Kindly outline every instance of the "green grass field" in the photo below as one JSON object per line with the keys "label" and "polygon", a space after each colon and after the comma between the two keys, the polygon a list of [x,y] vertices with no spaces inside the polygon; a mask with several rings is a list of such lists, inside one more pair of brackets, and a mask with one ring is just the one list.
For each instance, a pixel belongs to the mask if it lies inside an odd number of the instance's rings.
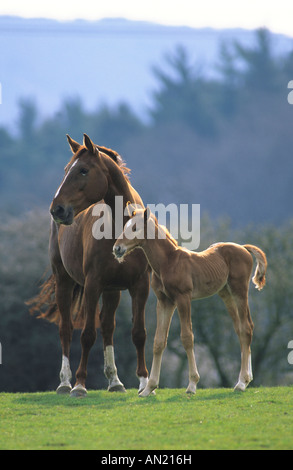
{"label": "green grass field", "polygon": [[117,450],[177,450],[212,449],[293,449],[293,387],[278,387],[276,388],[250,388],[244,393],[238,392],[228,389],[199,389],[195,396],[186,395],[183,389],[158,389],[155,395],[146,399],[138,398],[136,390],[130,390],[125,394],[111,394],[106,391],[90,391],[85,399],[76,399],[65,396],[57,396],[55,392],[27,394],[0,394],[0,449],[88,449]]}

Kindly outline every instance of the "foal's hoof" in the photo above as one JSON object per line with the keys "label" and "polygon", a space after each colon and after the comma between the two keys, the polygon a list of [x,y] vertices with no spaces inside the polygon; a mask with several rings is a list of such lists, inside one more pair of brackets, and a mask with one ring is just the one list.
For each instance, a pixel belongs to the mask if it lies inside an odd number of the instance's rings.
{"label": "foal's hoof", "polygon": [[110,387],[109,385],[108,390],[110,392],[117,392],[126,393],[126,390],[124,386],[122,385],[124,384],[118,384]]}
{"label": "foal's hoof", "polygon": [[146,387],[143,391],[139,393],[139,397],[144,398],[149,396],[150,395],[156,395],[155,388],[158,388],[156,387],[152,388]]}
{"label": "foal's hoof", "polygon": [[234,391],[239,391],[243,392],[245,391],[248,384],[249,383],[245,384],[244,382],[240,381],[238,381],[238,382],[234,388]]}
{"label": "foal's hoof", "polygon": [[56,390],[56,393],[60,395],[69,395],[72,389],[71,385],[69,384],[63,384],[61,383]]}
{"label": "foal's hoof", "polygon": [[145,397],[150,395],[155,396],[156,394],[155,388],[154,390],[153,390],[149,393],[144,395],[143,393],[145,389],[138,391],[138,396],[141,397]]}
{"label": "foal's hoof", "polygon": [[186,391],[187,394],[192,394],[190,395],[196,394],[197,389],[197,385],[194,383],[190,383],[187,388]]}
{"label": "foal's hoof", "polygon": [[70,397],[83,398],[87,395],[87,391],[85,387],[84,387],[80,384],[79,384],[75,386],[70,393]]}

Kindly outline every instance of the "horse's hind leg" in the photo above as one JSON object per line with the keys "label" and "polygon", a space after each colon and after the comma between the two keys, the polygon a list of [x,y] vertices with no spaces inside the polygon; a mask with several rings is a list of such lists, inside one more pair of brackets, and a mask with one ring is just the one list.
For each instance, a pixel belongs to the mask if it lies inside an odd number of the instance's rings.
{"label": "horse's hind leg", "polygon": [[234,327],[239,339],[241,351],[241,367],[238,381],[234,389],[237,390],[244,391],[253,378],[252,374],[251,357],[251,351],[250,347],[252,339],[253,329],[253,323],[250,314],[248,303],[248,288],[235,289],[231,282],[231,285],[227,285],[219,294],[223,300],[229,313],[232,318],[234,325]]}
{"label": "horse's hind leg", "polygon": [[120,300],[120,291],[103,292],[103,304],[100,316],[101,331],[103,339],[104,355],[104,373],[109,382],[108,391],[112,392],[116,391],[125,392],[124,386],[118,378],[114,355],[113,337],[115,326],[115,312]]}
{"label": "horse's hind leg", "polygon": [[87,374],[87,364],[90,350],[96,339],[97,334],[95,321],[96,311],[98,307],[98,302],[100,295],[100,291],[98,287],[98,282],[94,279],[87,278],[85,283],[84,292],[84,298],[86,314],[85,324],[81,334],[81,341],[82,351],[80,363],[76,373],[76,382],[74,387],[71,392],[71,396],[76,397],[82,397],[86,396],[87,392],[85,387],[85,383]]}
{"label": "horse's hind leg", "polygon": [[136,374],[139,380],[139,387],[138,394],[146,387],[148,378],[148,371],[146,367],[145,356],[145,343],[146,339],[145,318],[145,307],[149,293],[149,276],[147,272],[129,291],[132,298],[132,318],[133,322],[132,335],[132,340],[136,348],[137,354],[137,367]]}
{"label": "horse's hind leg", "polygon": [[73,328],[71,320],[71,306],[74,283],[73,281],[64,270],[63,274],[55,274],[56,278],[56,293],[55,291],[56,300],[60,314],[59,332],[62,349],[62,364],[60,374],[60,383],[56,391],[59,394],[69,394],[72,388],[70,383],[72,376],[70,368],[69,355]]}

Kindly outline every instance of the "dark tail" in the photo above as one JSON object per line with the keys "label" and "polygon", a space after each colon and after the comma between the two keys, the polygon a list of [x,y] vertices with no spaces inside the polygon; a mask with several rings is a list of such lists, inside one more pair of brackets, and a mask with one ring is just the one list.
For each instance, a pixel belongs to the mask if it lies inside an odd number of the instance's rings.
{"label": "dark tail", "polygon": [[253,245],[244,245],[244,248],[255,256],[257,263],[257,264],[254,276],[253,276],[252,280],[258,290],[260,290],[265,286],[266,280],[265,273],[266,275],[267,263],[267,259],[265,253],[259,248]]}
{"label": "dark tail", "polygon": [[39,294],[34,297],[25,303],[30,306],[29,310],[31,315],[37,315],[37,318],[43,318],[49,321],[58,325],[60,318],[60,313],[57,304],[55,300],[55,277],[53,273],[42,285]]}
{"label": "dark tail", "polygon": [[[30,306],[29,310],[31,315],[37,315],[37,318],[45,319],[50,322],[59,325],[61,316],[56,300],[55,296],[56,282],[55,275],[51,273],[51,276],[42,284],[40,293],[25,303]],[[74,329],[83,329],[85,318],[85,311],[83,299],[84,288],[76,283],[73,290],[71,306],[71,318]],[[99,312],[97,308],[96,319],[96,327],[99,327]]]}

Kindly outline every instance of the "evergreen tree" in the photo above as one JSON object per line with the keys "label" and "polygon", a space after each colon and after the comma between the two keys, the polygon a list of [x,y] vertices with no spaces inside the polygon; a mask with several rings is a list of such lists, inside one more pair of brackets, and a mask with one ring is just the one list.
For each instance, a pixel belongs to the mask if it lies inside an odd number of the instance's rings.
{"label": "evergreen tree", "polygon": [[207,136],[215,134],[215,120],[211,108],[211,95],[212,89],[207,81],[196,75],[189,61],[187,52],[182,46],[178,46],[174,55],[166,55],[165,60],[171,71],[166,73],[165,69],[158,67],[153,67],[153,71],[159,83],[159,88],[154,94],[154,104],[151,113],[154,125],[161,123],[183,123],[199,134]]}

